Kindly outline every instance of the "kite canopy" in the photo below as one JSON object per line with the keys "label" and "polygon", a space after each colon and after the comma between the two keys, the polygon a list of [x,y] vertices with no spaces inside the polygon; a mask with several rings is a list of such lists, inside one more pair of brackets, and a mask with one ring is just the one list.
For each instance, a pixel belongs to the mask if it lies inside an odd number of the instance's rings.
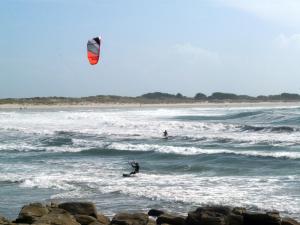
{"label": "kite canopy", "polygon": [[100,37],[96,37],[88,41],[87,46],[87,53],[88,59],[91,65],[94,65],[98,63],[100,56],[100,51],[101,39]]}

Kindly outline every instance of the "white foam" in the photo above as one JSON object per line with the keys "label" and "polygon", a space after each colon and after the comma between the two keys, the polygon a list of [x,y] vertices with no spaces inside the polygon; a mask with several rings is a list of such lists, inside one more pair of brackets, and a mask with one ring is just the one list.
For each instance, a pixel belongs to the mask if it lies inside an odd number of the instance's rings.
{"label": "white foam", "polygon": [[264,151],[262,150],[258,151],[242,150],[244,151],[239,150],[217,149],[203,149],[195,147],[183,147],[173,146],[159,145],[139,144],[133,145],[135,144],[117,143],[112,143],[106,147],[117,150],[138,151],[154,151],[162,153],[170,153],[184,155],[190,155],[213,154],[232,154],[249,156],[268,157],[281,158],[300,159],[300,152],[274,151]]}
{"label": "white foam", "polygon": [[143,171],[135,177],[126,179],[121,177],[122,172],[129,169],[126,165],[122,164],[118,161],[107,161],[104,159],[95,157],[87,159],[76,158],[72,159],[48,159],[47,163],[21,164],[9,163],[1,165],[1,171],[6,171],[0,174],[0,181],[7,181],[18,182],[20,187],[27,188],[50,188],[58,191],[58,193],[50,197],[54,199],[93,197],[102,193],[118,193],[142,198],[172,202],[176,201],[195,205],[206,204],[221,204],[243,206],[253,206],[264,209],[276,209],[282,212],[287,212],[296,214],[300,212],[300,196],[296,194],[299,190],[300,176],[296,175],[282,176],[210,176],[203,174],[155,174],[150,172],[146,173]]}
{"label": "white foam", "polygon": [[266,142],[284,146],[291,145],[300,140],[300,132],[287,133],[265,132],[240,132],[240,124],[227,124],[222,122],[216,123],[201,121],[180,121],[165,119],[181,115],[227,115],[236,112],[244,112],[241,109],[237,110],[233,109],[229,110],[221,109],[161,109],[155,110],[110,110],[65,111],[39,112],[13,112],[9,113],[0,112],[0,127],[6,131],[25,134],[32,134],[53,135],[58,131],[92,134],[109,137],[113,135],[118,136],[132,136],[138,134],[143,138],[155,138],[160,137],[163,130],[167,129],[172,136],[187,136],[193,138],[201,138],[203,137],[213,139],[223,138],[230,139],[234,142],[247,142],[251,144]]}
{"label": "white foam", "polygon": [[277,151],[273,150],[268,151],[264,150],[245,150],[213,149],[205,149],[197,147],[189,146],[184,147],[182,146],[162,145],[156,144],[133,144],[125,142],[115,142],[103,141],[91,140],[91,141],[79,139],[74,139],[74,144],[69,146],[70,145],[62,146],[34,146],[34,144],[24,143],[9,143],[0,144],[0,151],[3,150],[8,151],[10,150],[25,151],[23,152],[32,151],[63,152],[80,152],[88,150],[92,148],[97,148],[100,152],[102,148],[117,150],[136,151],[153,151],[166,154],[192,155],[211,154],[230,154],[250,156],[263,157],[285,158],[296,159],[300,159],[300,152],[296,150],[292,151]]}
{"label": "white foam", "polygon": [[[156,200],[162,200],[172,202],[177,201],[192,204],[219,204],[245,206],[254,206],[263,209],[275,209],[291,213],[299,213],[300,209],[300,197],[290,195],[285,192],[283,183],[295,182],[296,179],[299,183],[299,177],[295,176],[291,179],[287,177],[206,177],[191,175],[168,175],[146,174],[141,173],[135,178],[125,179],[121,179],[111,174],[102,173],[101,178],[93,176],[85,179],[86,185],[92,188],[97,188],[100,193],[121,193],[128,195]],[[53,195],[52,198],[80,198],[85,197],[91,193],[80,193],[78,189],[60,193],[57,195]],[[74,180],[78,179],[82,182],[82,177],[74,176]]]}
{"label": "white foam", "polygon": [[223,122],[215,123],[207,121],[178,121],[169,119],[175,116],[188,115],[194,115],[198,116],[205,115],[230,115],[236,113],[244,112],[249,109],[156,109],[134,110],[95,110],[35,112],[26,111],[22,112],[0,112],[0,127],[7,132],[11,132],[17,135],[21,134],[54,135],[59,131],[98,135],[104,137],[131,137],[138,134],[135,138],[144,138],[148,139],[161,137],[162,130],[167,129],[172,136],[186,136],[192,138],[205,138],[212,141],[220,139],[228,139],[237,143],[242,142],[243,144],[247,143],[250,145],[262,143],[268,143],[280,146],[289,146],[299,142],[300,138],[300,132],[287,133],[265,132],[240,132],[240,124],[228,124]]}
{"label": "white foam", "polygon": [[[0,112],[0,132],[15,138],[15,140],[1,141],[0,150],[63,152],[77,152],[86,150],[94,147],[100,149],[105,147],[118,150],[139,151],[153,151],[168,154],[190,155],[213,154],[230,154],[250,156],[299,159],[300,153],[297,149],[287,151],[245,150],[233,150],[220,148],[208,149],[192,146],[185,147],[172,145],[172,140],[158,144],[134,144],[124,141],[120,142],[116,139],[129,138],[155,140],[160,137],[163,130],[167,129],[171,136],[182,137],[188,137],[194,140],[202,140],[194,144],[213,143],[221,139],[225,139],[235,146],[251,146],[262,143],[268,143],[274,146],[292,146],[300,142],[300,132],[287,133],[265,132],[241,132],[238,124],[215,123],[199,121],[176,121],[169,117],[187,115],[207,116],[220,115],[226,115],[244,111],[247,109],[232,109],[182,109],[112,110],[97,110],[34,112],[27,111],[17,112]],[[108,162],[102,157],[79,158],[75,159],[70,158],[60,159],[43,159],[45,163],[30,162],[14,163],[6,162],[0,165],[0,181],[6,181],[17,182],[22,188],[48,188],[57,190],[61,193],[52,196],[52,198],[82,198],[96,195],[100,193],[122,193],[126,195],[154,199],[160,199],[172,202],[176,201],[199,204],[224,204],[244,206],[254,206],[265,209],[275,208],[281,211],[287,211],[300,214],[300,200],[298,186],[299,188],[300,176],[269,176],[251,177],[230,176],[222,177],[206,176],[202,174],[195,175],[179,174],[166,175],[162,174],[144,173],[139,174],[137,178],[119,179],[122,173],[126,168],[118,162]],[[44,146],[38,143],[40,137],[48,137],[59,136],[58,131],[62,131],[93,135],[93,140],[70,136],[72,143],[65,146]],[[103,137],[102,141],[96,138]]]}

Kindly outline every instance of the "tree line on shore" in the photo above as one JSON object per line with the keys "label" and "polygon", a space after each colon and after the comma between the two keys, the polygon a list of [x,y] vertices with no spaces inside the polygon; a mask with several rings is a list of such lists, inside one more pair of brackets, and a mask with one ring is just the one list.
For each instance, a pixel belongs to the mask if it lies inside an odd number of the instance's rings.
{"label": "tree line on shore", "polygon": [[276,95],[260,95],[256,97],[251,96],[247,95],[239,95],[231,93],[215,92],[210,95],[209,96],[199,92],[193,97],[189,97],[185,96],[180,93],[174,94],[165,93],[161,92],[154,92],[148,93],[135,97],[120,96],[114,95],[102,95],[74,98],[76,97],[43,97],[21,98],[10,98],[0,99],[0,104],[45,104],[49,105],[58,104],[66,104],[99,103],[136,103],[140,104],[163,103],[182,103],[205,102],[248,102],[271,102],[282,101],[287,102],[300,101],[300,95],[291,93],[284,93]]}

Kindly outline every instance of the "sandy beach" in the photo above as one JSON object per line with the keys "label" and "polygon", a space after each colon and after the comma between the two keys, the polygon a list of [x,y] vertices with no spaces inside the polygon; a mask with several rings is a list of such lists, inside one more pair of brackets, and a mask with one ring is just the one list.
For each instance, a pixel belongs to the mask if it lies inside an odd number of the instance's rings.
{"label": "sandy beach", "polygon": [[224,108],[255,107],[300,107],[300,102],[233,102],[224,102],[220,103],[204,102],[199,102],[195,103],[171,103],[149,104],[127,103],[97,103],[91,104],[93,103],[83,104],[55,104],[51,105],[43,104],[4,104],[0,105],[0,109],[47,109],[56,108],[54,109],[61,108]]}

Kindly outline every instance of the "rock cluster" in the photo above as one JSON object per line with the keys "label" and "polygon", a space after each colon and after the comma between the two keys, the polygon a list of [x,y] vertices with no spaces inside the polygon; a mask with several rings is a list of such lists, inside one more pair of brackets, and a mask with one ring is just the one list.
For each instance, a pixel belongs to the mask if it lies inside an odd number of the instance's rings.
{"label": "rock cluster", "polygon": [[14,221],[10,221],[0,215],[0,225],[27,225],[31,224],[36,225],[300,225],[298,222],[290,218],[281,218],[278,212],[274,211],[270,212],[251,212],[247,211],[243,208],[233,208],[224,206],[200,207],[193,211],[189,212],[187,216],[165,212],[161,210],[152,209],[147,213],[117,213],[111,220],[106,216],[98,212],[94,204],[89,202],[68,202],[60,204],[43,205],[40,203],[34,203],[24,206],[21,210],[18,216]]}
{"label": "rock cluster", "polygon": [[67,203],[46,205],[46,206],[39,203],[34,203],[27,205],[23,206],[17,218],[13,221],[9,221],[3,217],[0,216],[0,225],[26,225],[30,224],[39,225],[110,225],[110,219],[100,213],[97,213],[96,207],[93,203],[85,202],[69,202]]}
{"label": "rock cluster", "polygon": [[156,222],[159,225],[165,224],[174,225],[300,225],[298,222],[290,218],[281,218],[278,212],[274,211],[270,212],[249,212],[242,208],[233,208],[225,206],[215,206],[213,207],[200,207],[193,211],[188,213],[188,216],[183,216],[165,213],[157,210],[150,210],[148,213],[149,215],[157,217]]}

